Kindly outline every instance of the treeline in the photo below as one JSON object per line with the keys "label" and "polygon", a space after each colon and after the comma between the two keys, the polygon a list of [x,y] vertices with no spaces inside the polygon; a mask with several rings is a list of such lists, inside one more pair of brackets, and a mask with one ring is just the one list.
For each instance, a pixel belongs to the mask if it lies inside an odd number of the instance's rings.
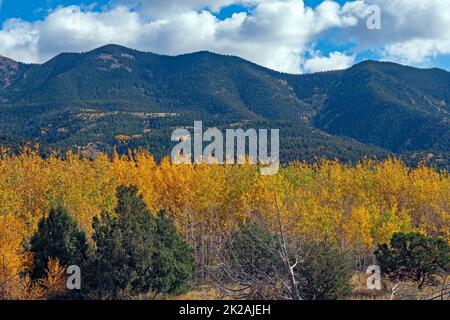
{"label": "treeline", "polygon": [[[276,176],[260,176],[257,166],[172,165],[167,158],[158,165],[149,153],[143,151],[131,152],[126,157],[116,154],[112,157],[102,154],[93,161],[72,153],[61,155],[55,153],[45,158],[30,150],[15,155],[2,151],[0,158],[0,252],[6,266],[0,275],[0,283],[5,284],[17,279],[28,287],[39,281],[54,281],[47,271],[67,266],[68,261],[61,256],[45,253],[41,256],[35,239],[47,239],[48,244],[59,242],[42,235],[51,217],[50,212],[66,212],[74,231],[78,239],[86,238],[87,250],[80,267],[86,272],[92,268],[114,274],[109,268],[119,263],[102,264],[98,257],[105,257],[104,261],[116,261],[111,255],[118,248],[149,248],[143,238],[152,237],[153,250],[145,251],[154,270],[159,251],[155,249],[155,240],[161,233],[152,227],[138,232],[133,223],[143,227],[147,225],[134,210],[141,208],[152,225],[158,225],[160,211],[165,210],[164,219],[167,223],[178,244],[171,249],[172,258],[162,255],[163,259],[183,261],[176,252],[192,252],[193,266],[188,259],[182,271],[192,270],[192,281],[186,281],[181,291],[156,289],[150,274],[145,274],[147,289],[161,295],[180,293],[191,284],[214,283],[226,291],[231,283],[246,283],[246,278],[256,261],[270,259],[270,255],[256,256],[247,267],[239,257],[252,257],[251,248],[260,246],[262,252],[282,253],[282,278],[285,283],[291,281],[285,267],[297,261],[303,276],[295,278],[298,283],[314,283],[307,270],[319,270],[325,261],[333,261],[343,273],[336,278],[339,283],[351,273],[365,271],[367,266],[376,262],[374,252],[379,245],[389,243],[395,234],[420,234],[448,242],[450,234],[450,180],[447,172],[423,166],[413,169],[394,159],[378,162],[367,161],[351,166],[332,161],[319,161],[315,164],[295,163],[282,168]],[[115,281],[113,286],[105,279],[99,282],[108,286],[108,291],[86,275],[86,286],[106,298],[120,296],[123,292],[110,292],[110,288],[124,288]],[[318,296],[318,293],[298,292],[303,297]],[[126,285],[131,295],[143,292]],[[308,252],[324,252],[313,257],[302,256]],[[138,206],[120,196],[127,193]],[[270,275],[276,284],[282,283],[278,276]],[[258,289],[259,298],[271,296]],[[141,237],[135,242],[128,240],[134,236]],[[121,214],[133,216],[121,220]],[[127,283],[118,272],[117,277]],[[159,279],[164,283],[171,283],[166,279]],[[42,249],[52,245],[41,245]],[[14,284],[8,288],[19,288]],[[249,235],[255,242],[248,241]]]}

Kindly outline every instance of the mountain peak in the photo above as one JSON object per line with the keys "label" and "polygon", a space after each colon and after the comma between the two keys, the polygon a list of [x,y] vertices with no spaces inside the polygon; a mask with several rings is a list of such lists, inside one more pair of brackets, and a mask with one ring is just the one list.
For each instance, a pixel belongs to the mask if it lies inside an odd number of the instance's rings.
{"label": "mountain peak", "polygon": [[114,54],[119,53],[130,52],[135,51],[137,51],[120,45],[114,44],[108,44],[95,49],[90,52],[103,53]]}
{"label": "mountain peak", "polygon": [[364,60],[356,64],[352,67],[350,68],[365,68],[376,67],[389,66],[404,67],[403,65],[392,62],[388,62],[372,60]]}
{"label": "mountain peak", "polygon": [[402,71],[410,70],[423,71],[427,71],[442,72],[449,73],[446,70],[438,68],[423,68],[411,66],[389,61],[388,61],[365,60],[361,62],[354,65],[351,69],[354,68],[362,68],[366,67],[371,68],[380,68],[384,67],[388,69],[394,70],[395,69],[402,69]]}
{"label": "mountain peak", "polygon": [[15,77],[18,72],[20,68],[21,64],[11,59],[1,56],[0,57],[0,88],[4,88],[10,86],[11,84],[15,79]]}
{"label": "mountain peak", "polygon": [[18,70],[21,64],[11,59],[1,56],[0,57],[0,72],[14,72]]}
{"label": "mountain peak", "polygon": [[9,64],[17,64],[19,63],[9,58],[5,57],[1,55],[0,56],[0,65]]}

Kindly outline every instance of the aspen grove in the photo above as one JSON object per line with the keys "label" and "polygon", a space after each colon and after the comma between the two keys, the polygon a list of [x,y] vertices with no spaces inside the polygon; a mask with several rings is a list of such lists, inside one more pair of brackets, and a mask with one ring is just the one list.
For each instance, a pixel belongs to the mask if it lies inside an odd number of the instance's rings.
{"label": "aspen grove", "polygon": [[[263,217],[269,228],[277,228],[277,212],[283,223],[283,232],[304,239],[331,239],[344,250],[351,252],[351,269],[363,271],[372,261],[377,244],[388,242],[395,232],[417,232],[450,240],[450,178],[448,173],[425,166],[410,168],[394,158],[379,162],[366,160],[354,165],[343,164],[336,161],[320,160],[313,164],[298,162],[281,167],[278,175],[260,176],[258,165],[174,165],[166,158],[159,163],[146,151],[130,151],[128,155],[101,155],[92,160],[84,158],[75,153],[59,154],[55,152],[45,158],[29,148],[16,155],[3,149],[0,154],[0,295],[9,298],[37,298],[46,296],[26,274],[32,267],[32,256],[28,249],[29,240],[36,231],[39,222],[54,206],[63,206],[87,237],[88,244],[92,243],[94,217],[100,217],[102,212],[113,212],[117,204],[116,189],[122,185],[136,185],[151,213],[164,210],[173,221],[184,240],[193,248],[196,268],[194,279],[195,283],[206,283],[209,278],[209,267],[215,264],[215,251],[220,249],[220,242],[238,225],[250,219]],[[52,260],[51,269],[61,274],[61,267]]]}

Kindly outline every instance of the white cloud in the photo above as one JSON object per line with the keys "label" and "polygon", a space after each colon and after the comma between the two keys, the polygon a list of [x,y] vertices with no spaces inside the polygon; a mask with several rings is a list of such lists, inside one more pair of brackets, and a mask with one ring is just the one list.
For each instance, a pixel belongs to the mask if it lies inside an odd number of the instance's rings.
{"label": "white cloud", "polygon": [[[141,50],[173,55],[202,50],[208,50],[220,53],[237,55],[267,67],[281,71],[294,73],[343,68],[352,64],[357,51],[376,49],[386,59],[409,63],[421,63],[436,55],[450,52],[450,0],[358,0],[341,6],[333,1],[325,1],[315,8],[307,7],[302,0],[154,0],[150,1],[128,0],[118,0],[119,5],[95,11],[90,8],[74,6],[57,8],[43,20],[32,23],[15,19],[8,20],[0,30],[0,54],[26,62],[43,62],[61,52],[74,51],[86,51],[105,44],[114,43]],[[313,45],[329,29],[339,29],[341,37],[346,34],[348,38],[331,39],[344,42],[350,38],[356,41],[357,47],[350,55],[334,52],[325,57],[317,53],[308,61],[304,57],[318,49]],[[217,19],[211,11],[216,12],[223,7],[235,3],[252,6],[251,13],[238,13],[225,20]],[[365,22],[370,4],[380,5],[382,12],[382,30],[368,30]]]}
{"label": "white cloud", "polygon": [[247,0],[172,0],[132,0],[119,0],[119,3],[124,5],[137,7],[139,11],[147,17],[155,19],[161,18],[163,16],[179,14],[188,11],[195,11],[205,9],[209,9],[214,12],[218,12],[223,7],[238,3],[254,3],[257,1]]}
{"label": "white cloud", "polygon": [[343,10],[352,12],[361,17],[367,14],[367,7],[372,4],[381,7],[381,14],[382,30],[368,30],[364,24],[360,24],[348,29],[351,37],[355,38],[360,50],[369,49],[376,50],[381,53],[382,58],[403,63],[419,65],[440,54],[450,54],[450,0],[369,0],[363,1],[359,0],[345,5]]}
{"label": "white cloud", "polygon": [[385,4],[385,10],[394,18],[391,25],[398,38],[385,46],[384,54],[387,59],[394,60],[409,64],[420,64],[437,55],[450,53],[450,1],[436,0],[421,1],[415,0],[397,0]]}
{"label": "white cloud", "polygon": [[157,0],[146,2],[138,9],[132,10],[128,6],[120,5],[100,12],[83,9],[77,6],[59,8],[49,14],[44,20],[32,23],[18,20],[7,21],[0,32],[0,54],[27,62],[42,62],[61,52],[68,51],[86,51],[105,44],[114,43],[139,49],[165,54],[178,54],[201,50],[210,50],[220,53],[237,55],[267,67],[282,71],[296,73],[301,71],[302,57],[308,48],[308,43],[316,38],[321,32],[334,27],[342,27],[355,24],[355,20],[349,20],[347,16],[343,16],[342,9],[336,2],[326,1],[314,9],[305,6],[302,0],[244,0],[239,2],[254,5],[252,13],[238,13],[225,20],[219,20],[209,10],[198,11],[194,10],[207,7],[217,11],[223,6],[236,2],[232,0],[190,0],[183,2]]}
{"label": "white cloud", "polygon": [[38,61],[37,42],[39,37],[39,33],[33,25],[27,22],[15,19],[11,19],[4,23],[2,30],[0,32],[0,54],[20,61],[33,62]]}
{"label": "white cloud", "polygon": [[355,57],[353,56],[348,56],[340,52],[331,52],[327,58],[319,54],[312,58],[306,61],[303,67],[306,72],[315,72],[345,69],[349,67],[354,63]]}

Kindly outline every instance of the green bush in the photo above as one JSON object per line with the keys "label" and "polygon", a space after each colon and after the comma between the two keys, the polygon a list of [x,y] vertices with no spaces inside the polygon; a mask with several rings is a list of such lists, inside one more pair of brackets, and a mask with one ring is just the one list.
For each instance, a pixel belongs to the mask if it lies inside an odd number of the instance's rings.
{"label": "green bush", "polygon": [[194,269],[194,262],[193,251],[181,237],[177,231],[173,222],[165,216],[164,211],[161,211],[156,220],[156,226],[153,263],[153,271],[152,288],[156,293],[171,294],[178,294],[187,291],[190,287],[192,281]]}
{"label": "green bush", "polygon": [[345,255],[340,252],[337,247],[330,242],[324,240],[324,242],[313,244],[306,249],[309,253],[306,257],[304,262],[300,264],[296,273],[299,280],[299,290],[303,298],[309,300],[338,300],[345,299],[347,295],[351,293],[352,289],[351,282],[351,273],[348,262]]}
{"label": "green bush", "polygon": [[[276,299],[284,297],[299,298],[293,295],[293,282],[292,275],[295,279],[296,287],[300,298],[310,300],[320,300],[343,299],[351,292],[351,274],[346,256],[341,253],[335,246],[326,241],[312,245],[302,245],[296,239],[287,237],[286,242],[289,266],[286,259],[285,253],[282,249],[281,234],[273,235],[260,225],[253,223],[246,223],[239,228],[231,235],[228,247],[228,254],[231,261],[229,268],[235,279],[242,283],[248,283],[252,290],[259,293],[263,293],[265,298],[270,297]],[[299,261],[293,269],[293,276],[290,269],[298,257]],[[286,285],[292,288],[287,292]]]}
{"label": "green bush", "polygon": [[278,250],[278,244],[276,240],[265,228],[258,224],[253,222],[249,222],[242,225],[232,233],[227,245],[228,254],[231,261],[231,267],[241,274],[245,274],[258,279],[262,279],[266,278],[274,273],[282,270],[282,264]]}
{"label": "green bush", "polygon": [[61,266],[77,265],[82,267],[87,259],[87,246],[85,234],[79,230],[74,220],[70,217],[65,209],[61,207],[51,209],[47,218],[43,218],[39,223],[37,232],[31,239],[31,251],[34,255],[34,263],[33,278],[44,278],[49,258],[57,258]]}
{"label": "green bush", "polygon": [[118,205],[114,214],[103,213],[100,219],[96,218],[93,223],[94,233],[93,238],[96,248],[89,274],[90,280],[90,287],[105,297],[118,298],[128,297],[135,294],[145,293],[151,289],[152,270],[155,222],[142,197],[138,193],[137,187],[119,187],[117,193]]}
{"label": "green bush", "polygon": [[93,237],[96,247],[94,257],[90,266],[89,276],[90,289],[105,298],[126,298],[134,295],[145,294],[152,291],[158,294],[176,294],[186,291],[190,286],[193,274],[194,260],[191,249],[181,238],[172,222],[162,213],[155,219],[147,207],[142,197],[135,186],[129,187],[119,187],[117,192],[118,204],[114,214],[102,214],[101,219],[95,219],[93,226],[95,232]]}
{"label": "green bush", "polygon": [[382,273],[386,275],[391,279],[412,281],[416,283],[419,289],[421,289],[428,285],[434,285],[436,282],[436,276],[440,274],[448,274],[450,270],[450,252],[448,243],[442,239],[436,239],[425,236],[419,233],[397,233],[393,235],[389,245],[383,244],[379,246],[375,253],[376,257],[381,269]]}

